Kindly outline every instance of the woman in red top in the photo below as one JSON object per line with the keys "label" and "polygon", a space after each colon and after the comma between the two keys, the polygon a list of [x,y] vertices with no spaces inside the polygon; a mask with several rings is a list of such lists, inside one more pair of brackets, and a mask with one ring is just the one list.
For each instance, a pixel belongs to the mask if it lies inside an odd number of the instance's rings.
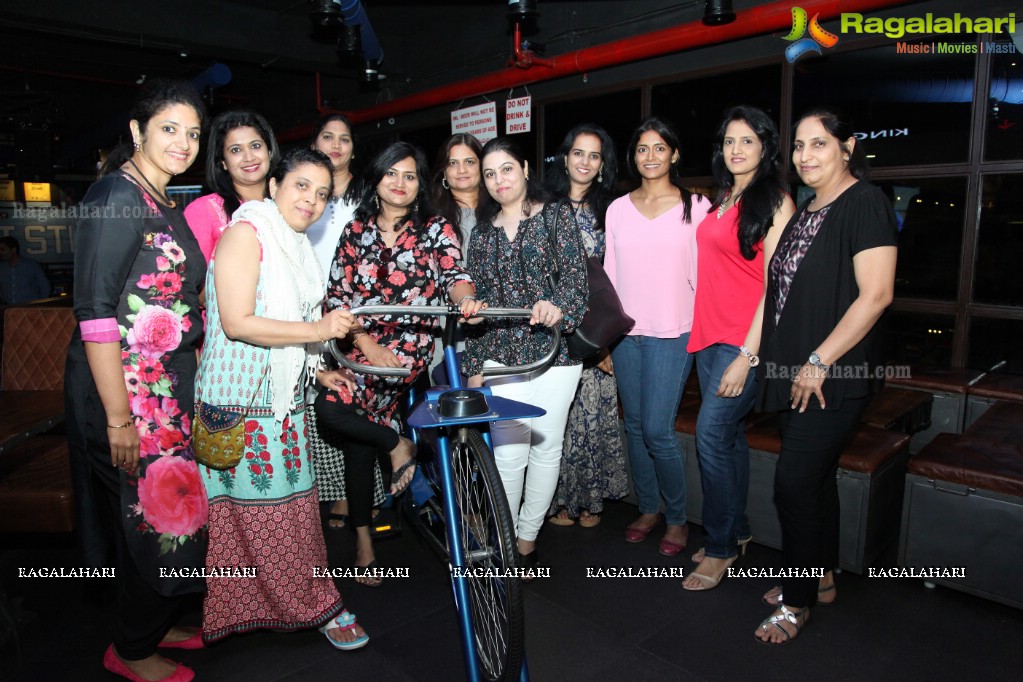
{"label": "woman in red top", "polygon": [[749,457],[743,422],[756,397],[754,385],[763,313],[766,269],[781,233],[795,207],[783,190],[779,160],[779,137],[775,125],[763,110],[739,105],[728,111],[719,129],[711,166],[721,191],[711,211],[697,229],[698,275],[693,326],[687,350],[694,354],[702,393],[696,439],[701,466],[705,547],[692,558],[700,564],[683,582],[685,590],[707,590],[716,587],[752,535],[745,514],[749,475]]}

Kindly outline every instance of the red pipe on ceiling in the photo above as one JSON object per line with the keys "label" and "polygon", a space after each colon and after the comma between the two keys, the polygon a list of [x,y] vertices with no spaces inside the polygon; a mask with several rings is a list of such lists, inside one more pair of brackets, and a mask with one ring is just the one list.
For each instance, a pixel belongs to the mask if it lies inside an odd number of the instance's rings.
{"label": "red pipe on ceiling", "polygon": [[[700,20],[587,48],[550,58],[544,66],[525,69],[513,67],[417,93],[367,108],[345,113],[355,123],[369,122],[400,114],[429,108],[489,93],[695,48],[791,29],[793,0],[781,0],[761,6],[740,10],[734,23],[722,26],[705,26]],[[861,12],[908,4],[912,0],[803,0],[799,3],[811,18],[818,13],[822,21],[833,18],[844,12]],[[293,134],[310,130],[308,125],[288,133]],[[783,46],[779,42],[779,56]]]}

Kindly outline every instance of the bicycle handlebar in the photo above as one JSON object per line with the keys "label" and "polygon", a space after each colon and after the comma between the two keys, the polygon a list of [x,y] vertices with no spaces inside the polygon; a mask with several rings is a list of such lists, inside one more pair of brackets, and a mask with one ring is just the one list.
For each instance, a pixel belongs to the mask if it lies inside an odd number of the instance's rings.
{"label": "bicycle handlebar", "polygon": [[[442,317],[461,314],[458,306],[368,305],[353,308],[349,311],[354,315],[410,315],[432,317]],[[559,326],[549,327],[553,331],[551,344],[545,355],[536,361],[522,365],[494,367],[484,367],[480,373],[485,377],[528,373],[548,366],[557,357],[561,334]],[[329,351],[341,365],[355,372],[377,376],[405,378],[411,375],[411,369],[406,367],[384,367],[358,363],[351,360],[340,351],[336,339],[332,339],[326,344]],[[505,308],[487,308],[479,311],[477,315],[482,317],[509,318],[529,318],[532,314],[531,309]]]}

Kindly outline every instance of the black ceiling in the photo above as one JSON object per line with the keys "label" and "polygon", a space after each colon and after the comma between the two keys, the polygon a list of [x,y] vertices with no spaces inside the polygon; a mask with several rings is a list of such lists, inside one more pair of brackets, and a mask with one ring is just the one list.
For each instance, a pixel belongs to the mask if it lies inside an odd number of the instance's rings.
{"label": "black ceiling", "polygon": [[[315,77],[321,75],[321,105],[351,111],[442,84],[505,68],[511,47],[505,0],[364,0],[363,5],[384,50],[380,89],[368,92],[359,84],[360,69],[339,62],[335,37],[318,35],[309,17],[310,0],[81,0],[5,0],[0,22],[0,142],[17,145],[13,137],[35,134],[33,145],[52,137],[54,163],[66,169],[91,163],[99,147],[108,146],[128,130],[115,119],[129,108],[140,79],[164,76],[191,79],[215,62],[232,69],[231,83],[212,92],[215,111],[232,105],[250,106],[266,114],[278,131],[291,129],[316,118]],[[540,20],[535,38],[547,43],[548,54],[558,54],[670,25],[700,19],[703,1],[669,2],[662,0],[554,0],[539,2]]]}

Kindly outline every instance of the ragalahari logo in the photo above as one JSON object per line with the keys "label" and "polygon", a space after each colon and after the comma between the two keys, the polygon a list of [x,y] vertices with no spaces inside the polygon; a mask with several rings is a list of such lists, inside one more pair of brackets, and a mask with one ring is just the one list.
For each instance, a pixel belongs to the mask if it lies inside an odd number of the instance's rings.
{"label": "ragalahari logo", "polygon": [[[811,20],[807,21],[808,15],[802,7],[792,7],[792,25],[790,33],[782,39],[793,43],[785,49],[785,54],[789,63],[793,63],[807,52],[815,52],[821,55],[821,47],[830,48],[838,43],[838,36],[822,28],[818,20],[819,14],[815,14]],[[809,29],[809,37],[802,37]]]}

